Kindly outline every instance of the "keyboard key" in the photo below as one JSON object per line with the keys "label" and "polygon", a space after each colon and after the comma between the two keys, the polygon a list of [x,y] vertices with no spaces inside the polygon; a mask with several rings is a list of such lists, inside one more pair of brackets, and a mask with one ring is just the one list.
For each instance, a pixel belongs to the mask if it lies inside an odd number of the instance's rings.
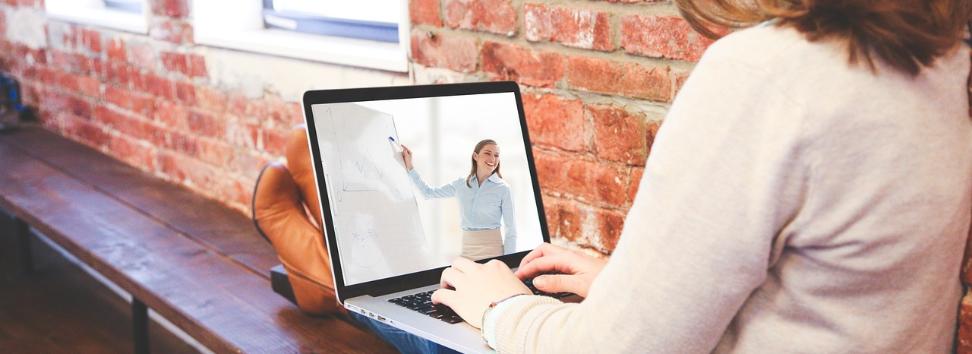
{"label": "keyboard key", "polygon": [[561,292],[563,293],[547,293],[543,292],[535,287],[533,283],[533,279],[530,279],[523,282],[531,291],[534,295],[538,295],[551,297],[556,298],[563,298],[572,295],[571,293]]}
{"label": "keyboard key", "polygon": [[[459,323],[463,321],[456,313],[446,306],[439,304],[433,304],[431,301],[431,296],[434,290],[408,295],[388,300],[390,302],[451,324]],[[524,282],[533,294],[558,298],[562,298],[573,294],[568,293],[561,293],[551,294],[542,292],[533,285],[532,279]]]}
{"label": "keyboard key", "polygon": [[420,293],[408,295],[388,300],[390,302],[400,306],[405,307],[410,309],[451,324],[462,322],[462,319],[453,311],[446,306],[439,304],[433,304],[431,300],[431,295],[435,290]]}

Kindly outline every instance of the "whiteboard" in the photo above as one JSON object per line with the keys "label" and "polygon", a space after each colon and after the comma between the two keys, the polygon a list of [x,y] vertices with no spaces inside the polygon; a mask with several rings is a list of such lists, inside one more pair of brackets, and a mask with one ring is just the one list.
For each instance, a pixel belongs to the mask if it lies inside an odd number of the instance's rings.
{"label": "whiteboard", "polygon": [[423,229],[411,181],[408,176],[398,146],[390,142],[389,137],[399,140],[393,115],[352,103],[312,105],[324,170],[325,180],[345,284],[350,285],[438,267],[430,251],[429,242]]}

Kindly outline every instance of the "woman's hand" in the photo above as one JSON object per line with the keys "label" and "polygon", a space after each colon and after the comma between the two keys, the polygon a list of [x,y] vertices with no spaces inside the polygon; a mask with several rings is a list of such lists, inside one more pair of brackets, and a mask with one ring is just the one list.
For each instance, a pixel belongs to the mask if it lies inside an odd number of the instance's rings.
{"label": "woman's hand", "polygon": [[401,145],[402,149],[403,149],[402,154],[402,155],[405,165],[407,171],[411,171],[413,169],[412,162],[412,154],[410,150],[405,145]]}
{"label": "woman's hand", "polygon": [[[433,303],[447,305],[468,323],[476,328],[480,328],[483,315],[491,303],[505,299],[517,294],[531,295],[532,293],[512,272],[502,261],[492,260],[484,264],[480,264],[464,258],[459,258],[454,261],[453,266],[443,271],[440,284],[442,288],[434,292],[431,298]],[[447,289],[448,286],[455,290]]]}
{"label": "woman's hand", "polygon": [[586,298],[590,287],[593,281],[606,264],[607,260],[590,256],[577,251],[570,250],[547,243],[543,243],[524,257],[516,273],[517,278],[524,279],[534,278],[533,283],[539,290],[548,293],[570,292]]}

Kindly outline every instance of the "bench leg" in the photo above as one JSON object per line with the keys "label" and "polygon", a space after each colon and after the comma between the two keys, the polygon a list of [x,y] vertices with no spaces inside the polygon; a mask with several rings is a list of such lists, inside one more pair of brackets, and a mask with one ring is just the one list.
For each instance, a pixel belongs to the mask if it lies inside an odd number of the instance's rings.
{"label": "bench leg", "polygon": [[21,265],[21,269],[23,273],[28,274],[33,273],[33,263],[30,242],[30,229],[28,224],[19,218],[14,219],[16,238],[17,236],[17,242],[19,246],[19,250]]}
{"label": "bench leg", "polygon": [[139,300],[133,297],[132,302],[133,337],[134,343],[134,353],[139,354],[149,354],[148,317],[147,306]]}

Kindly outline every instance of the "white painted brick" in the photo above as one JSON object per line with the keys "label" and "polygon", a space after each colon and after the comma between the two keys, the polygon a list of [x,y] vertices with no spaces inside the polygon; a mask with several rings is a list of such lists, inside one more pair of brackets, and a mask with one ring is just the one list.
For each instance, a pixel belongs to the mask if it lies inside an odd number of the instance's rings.
{"label": "white painted brick", "polygon": [[414,74],[414,84],[436,84],[451,83],[472,82],[485,81],[486,79],[481,75],[475,75],[456,72],[451,70],[442,68],[426,67],[421,65],[413,64],[412,66],[412,70]]}
{"label": "white painted brick", "polygon": [[12,42],[22,44],[34,49],[39,48],[46,47],[47,41],[45,30],[46,17],[42,11],[30,8],[18,7],[20,8],[9,8],[5,10],[6,24],[6,38]]}
{"label": "white painted brick", "polygon": [[72,33],[72,28],[70,24],[66,22],[56,21],[49,21],[47,25],[47,41],[52,49],[65,51],[72,50],[74,47],[65,42],[65,36],[66,36]]}
{"label": "white painted brick", "polygon": [[207,48],[201,53],[205,58],[211,84],[225,90],[240,90],[248,97],[255,98],[262,97],[264,93],[278,93],[285,101],[298,101],[305,90],[362,87],[407,85],[412,83],[407,74],[342,66],[264,55],[260,55],[216,48]]}

